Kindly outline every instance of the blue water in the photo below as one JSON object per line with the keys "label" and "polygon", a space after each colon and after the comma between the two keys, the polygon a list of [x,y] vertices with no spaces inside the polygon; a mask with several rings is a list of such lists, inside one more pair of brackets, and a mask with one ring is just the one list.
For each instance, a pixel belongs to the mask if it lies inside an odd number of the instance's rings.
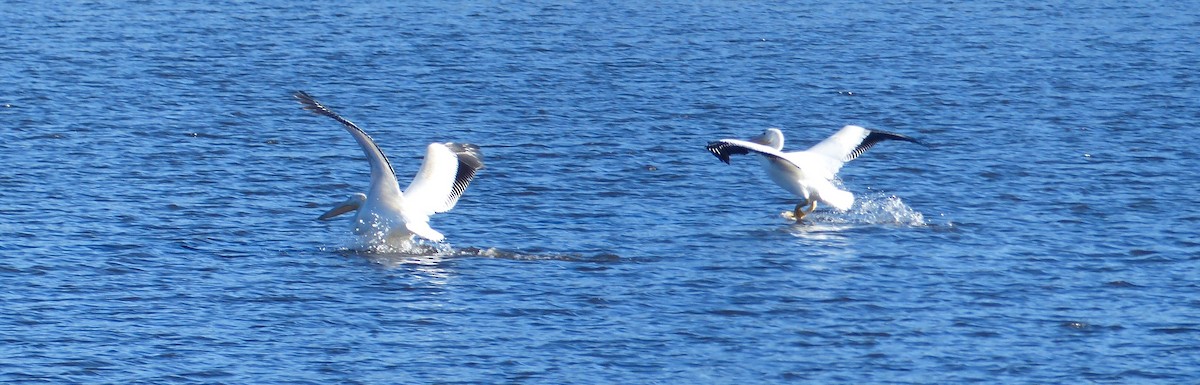
{"label": "blue water", "polygon": [[[331,6],[267,0],[252,2],[7,2],[0,24],[0,383],[663,383],[873,383],[1200,383],[1200,153],[1196,150],[1200,104],[1200,9],[1187,2],[909,2],[587,2],[557,5],[521,2],[361,2]],[[448,243],[432,255],[354,252],[348,221],[318,222],[314,217],[367,184],[367,165],[351,138],[334,121],[302,111],[289,94],[303,89],[369,131],[390,156],[404,185],[431,140],[480,144],[487,164],[454,210],[432,220]],[[747,156],[725,165],[703,149],[711,139],[749,137],[772,125],[784,129],[790,149],[803,149],[849,123],[911,135],[930,145],[884,142],[842,169],[842,183],[859,198],[849,213],[821,209],[806,224],[792,225],[778,216],[796,203]]]}

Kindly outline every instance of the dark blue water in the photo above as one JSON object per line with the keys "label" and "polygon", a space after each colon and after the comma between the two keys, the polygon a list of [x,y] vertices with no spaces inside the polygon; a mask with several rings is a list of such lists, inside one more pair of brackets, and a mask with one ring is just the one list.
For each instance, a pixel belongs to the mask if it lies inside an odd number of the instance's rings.
{"label": "dark blue water", "polygon": [[[271,0],[255,2],[8,2],[0,24],[0,382],[61,383],[874,383],[1200,383],[1200,183],[1196,125],[1200,118],[1200,10],[1187,2],[1125,1],[1051,5],[1013,0],[989,3],[897,2],[691,2],[574,4],[391,2],[321,5]],[[433,218],[450,245],[435,255],[353,252],[348,221],[318,222],[314,217],[367,184],[367,165],[351,138],[333,121],[302,111],[289,94],[303,89],[368,130],[390,156],[404,185],[417,168],[426,142],[451,140],[480,144],[487,163],[454,211]],[[793,150],[818,141],[848,123],[913,135],[931,146],[884,142],[842,169],[842,182],[859,200],[850,212],[819,211],[807,224],[791,225],[778,215],[796,203],[747,156],[725,166],[703,149],[710,139],[751,136],[770,126],[783,128]]]}

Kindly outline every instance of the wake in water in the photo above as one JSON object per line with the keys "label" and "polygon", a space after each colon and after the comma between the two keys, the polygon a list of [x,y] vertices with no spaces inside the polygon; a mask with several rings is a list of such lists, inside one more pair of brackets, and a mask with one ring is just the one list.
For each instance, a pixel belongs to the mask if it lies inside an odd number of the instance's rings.
{"label": "wake in water", "polygon": [[593,263],[610,263],[627,262],[632,260],[610,253],[602,253],[590,256],[577,254],[528,253],[491,248],[481,248],[475,247],[455,248],[445,243],[437,243],[419,239],[415,239],[404,242],[385,242],[382,236],[374,237],[355,237],[344,242],[344,246],[331,249],[345,256],[362,257],[373,263],[385,268],[436,266],[449,259],[464,258],[490,258],[523,261],[559,261]]}

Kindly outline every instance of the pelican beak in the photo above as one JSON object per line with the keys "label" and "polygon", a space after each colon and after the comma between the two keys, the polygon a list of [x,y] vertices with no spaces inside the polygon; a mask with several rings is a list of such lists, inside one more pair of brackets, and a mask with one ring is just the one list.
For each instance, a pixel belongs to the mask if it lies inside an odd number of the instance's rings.
{"label": "pelican beak", "polygon": [[341,204],[326,212],[318,217],[318,220],[328,220],[345,213],[352,211],[357,210],[357,205],[345,204]]}
{"label": "pelican beak", "polygon": [[355,211],[359,209],[363,201],[356,196],[355,196],[333,208],[318,217],[318,220],[328,220],[351,211]]}

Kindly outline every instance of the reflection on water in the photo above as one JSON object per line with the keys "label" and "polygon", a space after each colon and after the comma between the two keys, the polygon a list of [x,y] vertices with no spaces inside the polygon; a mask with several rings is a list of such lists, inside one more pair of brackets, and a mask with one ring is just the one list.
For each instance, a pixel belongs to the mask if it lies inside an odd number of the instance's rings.
{"label": "reflection on water", "polygon": [[451,276],[452,271],[445,264],[448,254],[442,250],[450,250],[448,245],[415,244],[406,249],[401,249],[377,246],[365,249],[347,248],[338,249],[337,253],[348,258],[362,258],[377,267],[387,270],[409,270],[416,275],[431,278],[433,283],[444,284]]}
{"label": "reflection on water", "polygon": [[495,248],[481,248],[475,247],[455,248],[448,244],[427,242],[418,240],[397,246],[386,244],[363,245],[355,242],[353,246],[337,249],[338,254],[348,257],[361,257],[379,267],[386,269],[409,269],[435,277],[444,278],[449,277],[449,271],[445,266],[446,262],[460,258],[489,258],[519,261],[559,261],[593,263],[611,263],[630,262],[636,260],[609,253],[603,253],[591,256],[575,254],[533,253],[512,251]]}
{"label": "reflection on water", "polygon": [[431,279],[431,283],[444,284],[451,277],[452,271],[444,265],[445,258],[439,254],[426,255],[402,253],[369,253],[360,255],[378,267],[385,269],[409,269],[412,273]]}

